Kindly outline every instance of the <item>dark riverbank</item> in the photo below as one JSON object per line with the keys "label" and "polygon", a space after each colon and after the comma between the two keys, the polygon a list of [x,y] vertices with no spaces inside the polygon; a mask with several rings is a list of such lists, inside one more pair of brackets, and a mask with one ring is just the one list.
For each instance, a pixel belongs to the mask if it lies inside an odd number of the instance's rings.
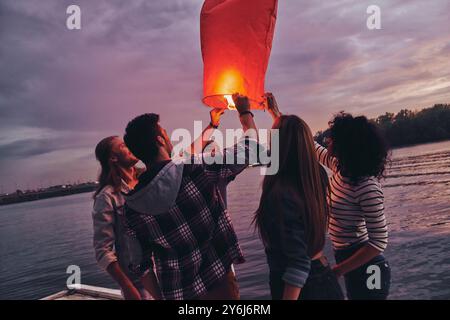
{"label": "dark riverbank", "polygon": [[59,197],[82,193],[89,192],[93,192],[97,187],[97,182],[89,182],[75,185],[64,185],[54,186],[47,188],[39,190],[28,191],[22,192],[24,191],[18,190],[11,194],[0,195],[0,206],[18,203],[25,202],[40,200],[50,198]]}
{"label": "dark riverbank", "polygon": [[[419,111],[415,111],[406,109],[401,110],[396,114],[389,112],[370,120],[377,125],[383,133],[388,143],[391,148],[401,148],[410,147],[427,143],[431,143],[442,142],[450,140],[450,104],[436,104],[432,107],[423,109]],[[324,144],[324,140],[329,134],[327,130],[316,132],[316,139],[319,143]]]}

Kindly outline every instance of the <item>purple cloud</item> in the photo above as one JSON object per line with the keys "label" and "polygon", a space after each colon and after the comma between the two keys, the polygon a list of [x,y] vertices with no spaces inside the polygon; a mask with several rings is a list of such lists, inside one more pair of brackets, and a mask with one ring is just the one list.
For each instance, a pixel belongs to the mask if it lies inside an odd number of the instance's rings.
{"label": "purple cloud", "polygon": [[[169,131],[183,126],[192,131],[194,119],[208,121],[208,109],[201,105],[202,83],[202,66],[199,38],[199,16],[202,0],[134,0],[125,2],[117,0],[75,1],[82,9],[82,31],[70,31],[65,28],[65,7],[75,2],[51,0],[16,1],[5,0],[0,3],[0,176],[6,189],[16,184],[37,186],[47,179],[58,181],[94,179],[97,168],[93,155],[93,148],[98,140],[106,135],[122,134],[128,120],[143,112],[155,112],[161,115],[162,123]],[[381,10],[382,30],[366,29],[366,9],[373,2],[344,0],[321,3],[311,0],[300,1],[279,1],[279,12],[272,55],[267,76],[267,89],[275,93],[283,110],[303,117],[314,131],[325,127],[332,114],[340,110],[373,116],[389,111],[394,112],[402,108],[419,108],[450,101],[450,18],[450,3],[446,0],[435,0],[432,4],[422,1],[378,0]],[[224,128],[238,126],[233,112],[224,115]],[[257,122],[262,127],[270,127],[270,121],[265,113],[257,112]],[[19,165],[22,170],[10,170]]]}

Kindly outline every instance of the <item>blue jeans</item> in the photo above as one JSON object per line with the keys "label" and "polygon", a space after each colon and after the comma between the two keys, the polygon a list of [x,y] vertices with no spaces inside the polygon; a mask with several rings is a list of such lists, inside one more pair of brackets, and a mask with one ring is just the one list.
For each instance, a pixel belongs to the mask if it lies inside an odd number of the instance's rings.
{"label": "blue jeans", "polygon": [[[344,276],[347,295],[348,300],[386,300],[389,294],[391,279],[391,270],[388,262],[382,254],[380,254],[367,263],[348,273]],[[347,248],[339,250],[335,250],[335,254],[336,262],[339,263],[349,258],[362,247],[366,245],[366,243],[363,243],[351,246]],[[380,286],[378,287],[373,285],[378,281]],[[374,278],[379,276],[379,279]]]}

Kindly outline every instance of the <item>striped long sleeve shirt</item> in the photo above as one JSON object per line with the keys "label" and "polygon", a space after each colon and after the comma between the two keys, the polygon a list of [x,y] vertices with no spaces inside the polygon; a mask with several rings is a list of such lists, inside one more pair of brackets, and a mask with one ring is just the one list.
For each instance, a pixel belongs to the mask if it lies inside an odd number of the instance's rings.
{"label": "striped long sleeve shirt", "polygon": [[332,170],[333,174],[330,180],[330,193],[329,202],[330,208],[329,231],[330,237],[332,241],[334,249],[343,249],[351,245],[367,242],[381,252],[386,248],[388,240],[387,226],[384,211],[384,197],[381,185],[375,177],[366,177],[356,184],[351,183],[349,179],[341,175],[337,167],[337,159],[331,156],[326,149],[316,143],[316,152],[320,163]]}

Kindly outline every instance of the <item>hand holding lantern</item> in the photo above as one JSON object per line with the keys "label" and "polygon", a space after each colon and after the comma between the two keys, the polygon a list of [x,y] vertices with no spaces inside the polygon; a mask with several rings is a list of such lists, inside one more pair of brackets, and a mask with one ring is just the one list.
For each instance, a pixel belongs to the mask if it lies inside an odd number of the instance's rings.
{"label": "hand holding lantern", "polygon": [[243,95],[238,94],[240,93],[234,93],[232,97],[236,108],[240,115],[241,114],[251,111],[250,110],[250,102],[248,97]]}
{"label": "hand holding lantern", "polygon": [[216,128],[218,127],[220,123],[220,119],[223,114],[224,114],[225,110],[226,109],[216,108],[215,108],[210,111],[211,126],[214,126],[212,127]]}
{"label": "hand holding lantern", "polygon": [[256,125],[253,118],[253,113],[250,111],[251,107],[250,101],[248,97],[237,93],[233,94],[233,100],[235,104],[236,108],[239,113],[239,117],[242,127],[245,132],[250,132],[247,130],[252,129],[253,134],[255,134],[257,140],[257,138]]}
{"label": "hand holding lantern", "polygon": [[267,102],[267,109],[270,115],[272,116],[273,120],[275,120],[283,114],[279,111],[279,110],[277,102],[274,95],[271,93],[269,92],[265,94],[265,95]]}

